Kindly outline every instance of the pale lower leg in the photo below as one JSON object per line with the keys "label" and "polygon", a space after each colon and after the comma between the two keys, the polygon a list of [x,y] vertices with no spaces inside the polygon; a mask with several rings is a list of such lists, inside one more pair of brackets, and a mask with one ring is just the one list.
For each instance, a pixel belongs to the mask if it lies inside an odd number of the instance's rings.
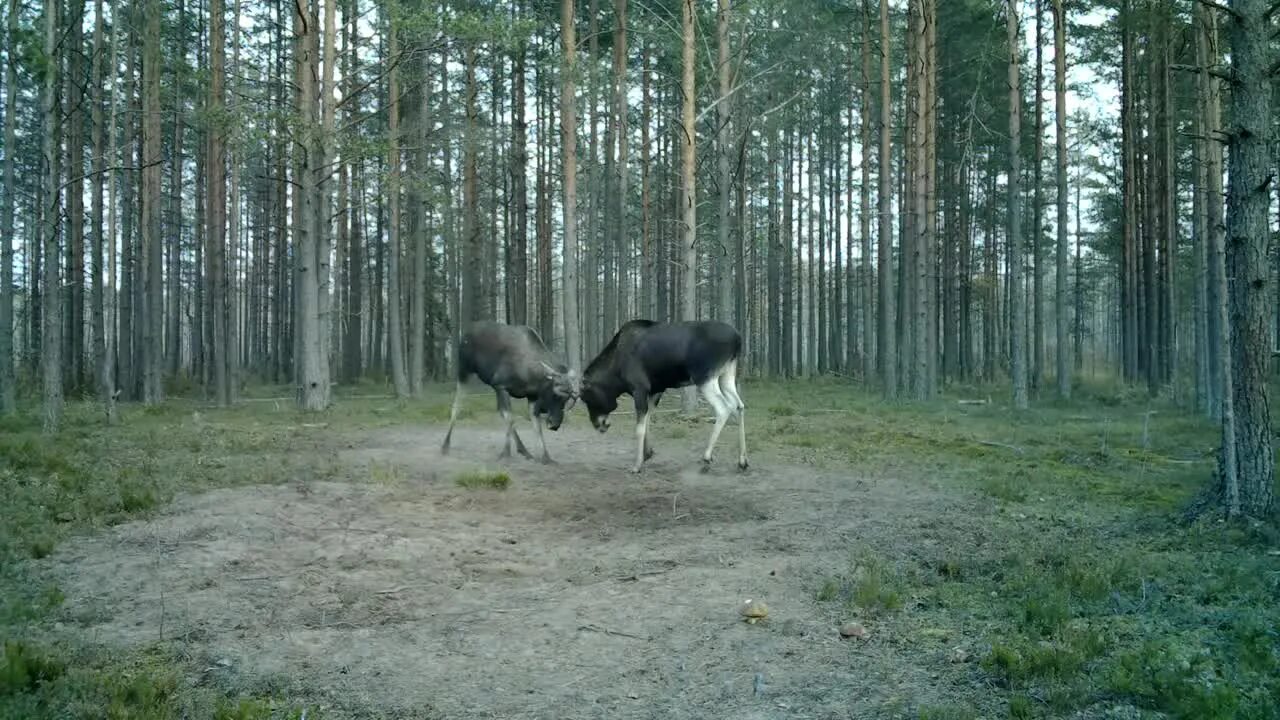
{"label": "pale lower leg", "polygon": [[636,462],[632,470],[633,473],[639,473],[644,462],[647,458],[647,449],[648,445],[647,438],[648,413],[643,413],[637,420],[636,428],[637,450]]}
{"label": "pale lower leg", "polygon": [[[531,422],[534,427],[542,449],[542,460],[545,464],[551,462],[551,458],[546,447],[542,424],[542,419],[535,412],[533,404],[530,403],[529,413]],[[530,454],[525,456],[532,457]]]}
{"label": "pale lower leg", "polygon": [[711,464],[714,448],[731,412],[727,401],[720,392],[718,381],[714,378],[699,388],[707,402],[714,410],[716,417],[715,423],[703,458],[704,463]]}
{"label": "pale lower leg", "polygon": [[441,450],[442,454],[447,454],[449,450],[451,442],[451,437],[457,418],[459,414],[464,392],[463,384],[459,382],[456,387],[454,402],[451,409],[449,425]]}
{"label": "pale lower leg", "polygon": [[502,458],[509,458],[511,454],[512,437],[515,431],[514,422],[509,409],[504,408],[500,412],[506,427],[506,432],[504,442],[504,448],[500,456]]}
{"label": "pale lower leg", "polygon": [[720,378],[720,389],[737,416],[739,429],[739,468],[744,469],[748,468],[745,424],[745,406],[736,388],[736,362],[730,364]]}

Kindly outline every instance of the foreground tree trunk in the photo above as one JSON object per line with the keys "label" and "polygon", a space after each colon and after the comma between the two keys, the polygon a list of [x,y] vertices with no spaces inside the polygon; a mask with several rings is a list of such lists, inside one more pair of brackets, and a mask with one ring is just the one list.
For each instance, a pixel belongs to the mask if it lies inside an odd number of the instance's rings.
{"label": "foreground tree trunk", "polygon": [[1021,142],[1019,25],[1017,11],[1017,0],[1007,0],[1009,114],[1009,120],[1008,239],[1011,271],[1010,284],[1010,300],[1012,312],[1012,369],[1013,401],[1017,409],[1028,409],[1026,321],[1026,305],[1020,301],[1024,294],[1022,266],[1023,262],[1020,183],[1021,171],[1020,146]]}
{"label": "foreground tree trunk", "polygon": [[1055,281],[1056,369],[1058,396],[1062,399],[1069,399],[1071,394],[1071,382],[1068,337],[1067,287],[1068,259],[1068,197],[1067,178],[1068,158],[1066,116],[1066,78],[1065,13],[1063,0],[1053,0],[1055,47],[1056,180],[1057,206],[1056,276]]}
{"label": "foreground tree trunk", "polygon": [[719,96],[717,100],[717,147],[718,221],[717,226],[719,245],[716,252],[722,258],[716,264],[719,275],[718,292],[716,302],[719,318],[728,322],[732,312],[732,276],[726,256],[730,242],[730,224],[731,190],[730,157],[732,145],[729,128],[732,100],[730,96],[732,79],[729,43],[729,24],[730,0],[718,0],[717,25],[717,68]]}
{"label": "foreground tree trunk", "polygon": [[582,366],[582,354],[578,300],[578,248],[576,227],[577,217],[577,145],[575,84],[574,80],[576,49],[574,18],[574,0],[562,0],[561,11],[562,66],[561,117],[560,129],[563,155],[563,226],[564,237],[563,258],[563,325],[566,359],[571,370],[579,371]]}
{"label": "foreground tree trunk", "polygon": [[225,8],[223,0],[210,0],[209,60],[210,64],[210,91],[207,111],[212,121],[208,130],[205,191],[206,247],[205,254],[209,268],[208,282],[211,335],[210,360],[214,400],[220,406],[227,407],[231,401],[229,366],[231,350],[229,342],[227,288],[225,264],[226,242],[226,202],[225,99]]}
{"label": "foreground tree trunk", "polygon": [[387,318],[388,350],[393,385],[396,396],[400,398],[410,397],[410,389],[405,367],[404,342],[401,314],[400,260],[401,252],[400,228],[401,158],[399,143],[399,126],[400,90],[398,64],[400,60],[395,14],[388,11],[388,61],[390,65],[388,76],[388,207]]}
{"label": "foreground tree trunk", "polygon": [[161,164],[162,156],[160,79],[163,68],[160,51],[161,33],[159,0],[148,0],[144,14],[147,23],[144,33],[142,123],[142,250],[135,264],[143,267],[141,349],[143,401],[149,405],[159,404],[163,398],[161,366],[163,355],[163,242],[161,222]]}
{"label": "foreground tree trunk", "polygon": [[295,71],[298,111],[301,127],[300,147],[297,148],[296,181],[300,222],[295,226],[297,255],[296,328],[298,406],[303,410],[318,411],[328,406],[330,381],[324,372],[320,297],[320,273],[317,250],[323,230],[320,197],[320,179],[324,170],[320,165],[322,158],[316,114],[317,96],[318,29],[314,18],[301,1],[294,5]]}
{"label": "foreground tree trunk", "polygon": [[1231,97],[1231,116],[1236,126],[1229,141],[1229,177],[1226,222],[1227,276],[1234,280],[1229,287],[1231,340],[1230,374],[1234,384],[1231,391],[1232,408],[1224,408],[1224,430],[1234,410],[1234,441],[1225,435],[1219,474],[1221,501],[1229,516],[1266,517],[1274,504],[1274,467],[1267,370],[1269,366],[1269,302],[1271,282],[1268,264],[1269,227],[1268,223],[1269,189],[1274,179],[1269,154],[1272,85],[1269,38],[1271,29],[1267,0],[1236,0],[1230,4],[1237,15],[1229,23],[1231,67],[1236,80]]}
{"label": "foreground tree trunk", "polygon": [[[861,153],[861,183],[859,191],[859,230],[861,242],[862,308],[862,365],[863,381],[870,385],[875,369],[875,363],[872,349],[875,341],[874,321],[875,311],[875,276],[872,263],[871,218],[871,175],[870,170],[873,149],[872,138],[871,43],[872,30],[869,0],[862,0],[861,69],[861,115],[859,126]],[[849,338],[850,349],[854,347],[854,336],[851,328]],[[852,351],[849,356],[849,368],[854,368]],[[851,300],[848,312],[853,312]]]}
{"label": "foreground tree trunk", "polygon": [[[696,240],[696,136],[695,113],[696,94],[695,75],[695,27],[694,0],[681,0],[682,16],[682,52],[681,191],[681,246],[683,250],[684,280],[682,295],[681,318],[686,321],[697,320],[697,288],[698,260]],[[683,394],[682,411],[689,415],[695,410],[697,401],[696,388],[688,387]]]}
{"label": "foreground tree trunk", "polygon": [[[16,143],[16,63],[11,61],[5,65],[5,107],[4,145],[6,149],[3,168],[3,203],[0,207],[0,294],[0,415],[8,415],[16,412],[16,380],[13,339],[15,329],[13,322],[14,299],[13,266],[15,167],[13,149]],[[7,12],[7,40],[9,49],[18,46],[18,0],[9,0]]]}
{"label": "foreground tree trunk", "polygon": [[45,5],[44,24],[44,82],[42,96],[44,168],[44,222],[42,232],[44,264],[43,269],[41,361],[43,379],[44,431],[51,434],[59,429],[63,406],[63,384],[61,362],[62,339],[60,302],[59,223],[61,210],[59,112],[59,63],[57,54],[61,0],[51,0]]}
{"label": "foreground tree trunk", "polygon": [[890,29],[888,0],[880,0],[880,134],[878,172],[878,208],[879,220],[878,243],[879,325],[877,343],[879,368],[883,385],[883,393],[886,398],[896,397],[898,393],[896,369],[897,363],[892,250],[892,182],[891,141],[892,116],[890,74]]}
{"label": "foreground tree trunk", "polygon": [[512,138],[510,160],[511,192],[511,227],[510,231],[512,254],[511,265],[508,269],[508,305],[511,309],[510,323],[523,325],[529,323],[528,304],[528,201],[527,178],[528,168],[526,107],[526,75],[525,68],[527,49],[523,39],[517,39],[513,52],[512,87]]}

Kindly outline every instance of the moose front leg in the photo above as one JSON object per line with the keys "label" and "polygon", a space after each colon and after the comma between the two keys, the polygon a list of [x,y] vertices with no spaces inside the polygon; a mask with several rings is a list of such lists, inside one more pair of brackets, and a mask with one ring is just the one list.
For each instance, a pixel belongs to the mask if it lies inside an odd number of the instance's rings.
{"label": "moose front leg", "polygon": [[637,450],[636,461],[631,472],[636,474],[640,473],[644,462],[652,455],[647,436],[649,412],[649,404],[648,393],[638,390],[634,395],[637,422],[636,427]]}

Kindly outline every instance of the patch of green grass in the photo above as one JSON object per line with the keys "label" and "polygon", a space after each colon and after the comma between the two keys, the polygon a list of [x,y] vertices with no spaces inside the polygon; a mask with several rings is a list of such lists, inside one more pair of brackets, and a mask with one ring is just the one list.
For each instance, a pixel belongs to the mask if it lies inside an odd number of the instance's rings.
{"label": "patch of green grass", "polygon": [[898,572],[888,566],[879,558],[865,552],[853,565],[847,576],[826,578],[814,593],[815,599],[820,602],[840,601],[847,607],[872,615],[881,614],[900,609],[903,603],[903,581]]}
{"label": "patch of green grass", "polygon": [[509,476],[506,472],[500,471],[493,472],[489,471],[468,471],[457,476],[454,481],[458,486],[468,489],[482,489],[505,490],[509,487],[511,481]]}
{"label": "patch of green grass", "polygon": [[998,472],[984,478],[981,482],[981,489],[992,497],[1008,502],[1015,503],[1025,502],[1027,498],[1025,478],[1021,478],[1011,474]]}
{"label": "patch of green grass", "polygon": [[779,418],[790,417],[796,415],[797,411],[793,405],[779,403],[768,406],[768,412],[771,418]]}

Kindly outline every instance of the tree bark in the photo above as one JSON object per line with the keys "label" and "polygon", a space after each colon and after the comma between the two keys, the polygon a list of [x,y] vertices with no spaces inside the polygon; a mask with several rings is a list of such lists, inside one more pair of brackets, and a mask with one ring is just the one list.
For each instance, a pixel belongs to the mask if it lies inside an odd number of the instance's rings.
{"label": "tree bark", "polygon": [[[861,113],[859,125],[859,141],[861,149],[861,181],[859,191],[859,232],[861,241],[862,309],[862,370],[864,382],[869,385],[872,381],[876,364],[873,350],[875,343],[875,313],[876,279],[872,261],[871,208],[871,182],[873,105],[871,80],[872,26],[870,0],[862,0],[861,67]],[[849,343],[852,348],[854,336],[851,329]],[[849,305],[849,313],[853,312],[852,299]],[[850,356],[850,365],[852,369],[854,359]]]}
{"label": "tree bark", "polygon": [[1063,0],[1053,0],[1055,44],[1055,72],[1056,158],[1057,226],[1055,296],[1056,338],[1056,369],[1058,396],[1064,400],[1069,399],[1071,394],[1071,383],[1068,336],[1067,285],[1068,263],[1068,196],[1067,179],[1068,157],[1066,118],[1066,71],[1065,14]]}
{"label": "tree bark", "polygon": [[1043,106],[1043,34],[1042,30],[1043,0],[1035,0],[1035,55],[1036,59],[1034,93],[1035,112],[1034,127],[1035,136],[1034,145],[1032,231],[1029,244],[1032,254],[1033,271],[1031,289],[1033,296],[1033,313],[1030,349],[1032,353],[1030,365],[1030,391],[1038,395],[1044,379],[1045,352],[1044,341],[1044,297],[1043,286],[1045,273],[1043,251],[1044,202],[1043,197],[1044,135]]}
{"label": "tree bark", "polygon": [[[509,279],[509,305],[511,309],[510,321],[514,324],[524,325],[529,323],[528,303],[528,200],[527,177],[528,157],[527,148],[528,142],[525,112],[526,94],[526,75],[525,68],[527,49],[523,39],[518,39],[512,53],[513,64],[512,75],[512,145],[510,158],[512,218],[511,236],[512,262],[508,269]],[[522,9],[523,2],[516,5]]]}
{"label": "tree bark", "polygon": [[[0,254],[0,415],[10,415],[16,413],[16,371],[14,361],[14,293],[13,274],[15,195],[16,191],[14,153],[16,142],[16,62],[11,60],[5,64],[5,109],[4,132],[3,197],[0,206]],[[7,11],[7,40],[9,49],[18,47],[18,0],[9,0]]]}
{"label": "tree bark", "polygon": [[68,26],[62,44],[66,54],[64,80],[66,106],[63,120],[66,128],[67,180],[65,184],[66,206],[66,278],[67,294],[64,310],[66,318],[63,333],[65,344],[64,371],[72,392],[77,394],[83,381],[85,319],[84,304],[84,238],[85,234],[83,180],[85,174],[84,157],[85,100],[84,96],[83,33],[84,0],[72,0],[67,9]]}
{"label": "tree bark", "polygon": [[650,153],[652,112],[650,57],[650,43],[646,40],[642,43],[641,146],[641,265],[639,314],[645,318],[655,318],[657,313],[657,273],[652,222],[651,195],[651,168]]}
{"label": "tree bark", "polygon": [[893,219],[892,192],[893,185],[891,151],[892,100],[890,78],[890,29],[888,0],[880,0],[880,134],[878,168],[878,205],[879,223],[878,238],[879,336],[877,341],[878,361],[883,393],[887,400],[898,396],[894,277],[892,250]]}
{"label": "tree bark", "polygon": [[388,340],[388,352],[395,397],[404,398],[411,394],[405,367],[403,329],[401,317],[400,257],[401,253],[400,229],[401,157],[399,141],[400,89],[398,65],[400,58],[395,14],[388,11],[388,61],[391,65],[388,75],[388,205],[387,236],[388,240],[386,273],[387,279],[386,321]]}
{"label": "tree bark", "polygon": [[[629,305],[629,277],[631,273],[632,255],[627,212],[629,193],[629,144],[627,64],[627,0],[615,0],[616,29],[613,39],[614,116],[617,159],[614,174],[616,178],[612,230],[614,246],[613,255],[613,267],[616,272],[616,301],[615,322],[620,325],[627,320]],[[611,333],[615,328],[605,327],[605,333]]]}
{"label": "tree bark", "polygon": [[1221,501],[1229,516],[1267,517],[1274,506],[1274,463],[1268,389],[1270,275],[1268,266],[1270,185],[1276,180],[1270,161],[1271,85],[1270,25],[1267,0],[1235,0],[1230,4],[1236,14],[1229,24],[1230,58],[1235,83],[1231,95],[1230,116],[1235,124],[1228,147],[1228,176],[1226,224],[1227,276],[1234,281],[1227,287],[1230,304],[1230,363],[1223,367],[1232,382],[1229,407],[1224,401],[1224,430],[1234,421],[1234,443],[1224,431],[1224,448],[1219,468]]}
{"label": "tree bark", "polygon": [[[681,244],[683,252],[684,279],[681,318],[686,321],[696,320],[698,315],[697,292],[698,258],[696,238],[696,135],[695,112],[696,95],[695,74],[695,18],[694,0],[681,0],[682,16],[682,55],[681,188]],[[683,393],[682,412],[692,415],[697,403],[696,388],[689,387]]]}
{"label": "tree bark", "polygon": [[716,108],[717,150],[718,222],[717,227],[719,250],[722,260],[715,263],[719,273],[718,294],[716,300],[719,319],[727,321],[733,314],[732,274],[727,259],[730,242],[731,180],[730,167],[731,143],[729,125],[731,120],[732,96],[732,73],[729,44],[730,0],[717,0],[717,71],[719,95]]}
{"label": "tree bark", "polygon": [[44,184],[43,262],[42,328],[40,349],[43,385],[43,430],[51,435],[59,430],[63,410],[62,345],[60,301],[59,228],[61,202],[59,77],[60,62],[57,57],[61,0],[48,0],[44,7],[43,30],[44,63],[42,101],[43,126]]}
{"label": "tree bark", "polygon": [[484,262],[484,240],[479,221],[477,164],[478,142],[476,135],[477,115],[476,50],[473,42],[468,42],[464,51],[465,79],[465,115],[463,173],[464,222],[461,284],[462,288],[460,322],[463,327],[484,317],[485,311],[483,284]]}
{"label": "tree bark", "polygon": [[563,326],[566,359],[571,370],[580,371],[582,367],[581,323],[578,305],[579,280],[578,275],[577,208],[577,123],[575,85],[575,63],[577,48],[574,20],[574,0],[562,0],[561,9],[562,75],[560,131],[562,147],[563,232],[564,236],[563,259]]}
{"label": "tree bark", "polygon": [[181,362],[180,332],[181,328],[181,262],[183,170],[185,158],[183,154],[185,96],[182,91],[183,74],[186,52],[186,8],[184,0],[178,0],[177,17],[178,38],[175,56],[173,84],[174,92],[174,105],[172,109],[172,127],[173,137],[171,151],[169,215],[167,226],[166,252],[168,262],[164,346],[165,373],[172,377],[177,376]]}
{"label": "tree bark", "polygon": [[1021,142],[1020,87],[1020,43],[1017,0],[1008,0],[1007,7],[1008,52],[1009,124],[1010,129],[1009,148],[1008,200],[1009,250],[1011,260],[1010,301],[1012,308],[1012,369],[1013,399],[1016,410],[1028,409],[1028,396],[1026,362],[1026,307],[1019,299],[1024,293],[1022,272],[1023,254],[1022,244],[1020,179],[1021,169],[1020,146]]}
{"label": "tree bark", "polygon": [[159,404],[163,398],[161,367],[163,356],[163,241],[161,222],[161,166],[162,158],[160,78],[163,70],[160,50],[161,32],[159,0],[147,0],[145,14],[146,26],[144,30],[142,124],[143,141],[142,172],[142,252],[138,261],[144,268],[142,312],[141,365],[144,402],[149,405]]}
{"label": "tree bark", "polygon": [[229,406],[231,401],[230,379],[228,372],[231,350],[229,342],[225,260],[226,252],[226,165],[225,139],[227,119],[225,115],[225,9],[223,0],[210,0],[210,39],[209,43],[210,93],[206,112],[210,119],[207,142],[205,219],[208,225],[204,235],[207,245],[205,254],[209,267],[208,279],[211,334],[210,362],[215,402],[220,406]]}
{"label": "tree bark", "polygon": [[297,366],[297,401],[301,410],[320,411],[328,407],[330,386],[323,357],[324,343],[320,289],[322,281],[318,250],[323,244],[324,224],[321,179],[325,170],[322,165],[324,154],[320,123],[317,117],[319,101],[318,94],[319,28],[315,17],[304,1],[294,3],[293,28],[295,40],[295,81],[300,129],[296,152],[296,187],[300,221],[294,229],[297,252],[296,330]]}

